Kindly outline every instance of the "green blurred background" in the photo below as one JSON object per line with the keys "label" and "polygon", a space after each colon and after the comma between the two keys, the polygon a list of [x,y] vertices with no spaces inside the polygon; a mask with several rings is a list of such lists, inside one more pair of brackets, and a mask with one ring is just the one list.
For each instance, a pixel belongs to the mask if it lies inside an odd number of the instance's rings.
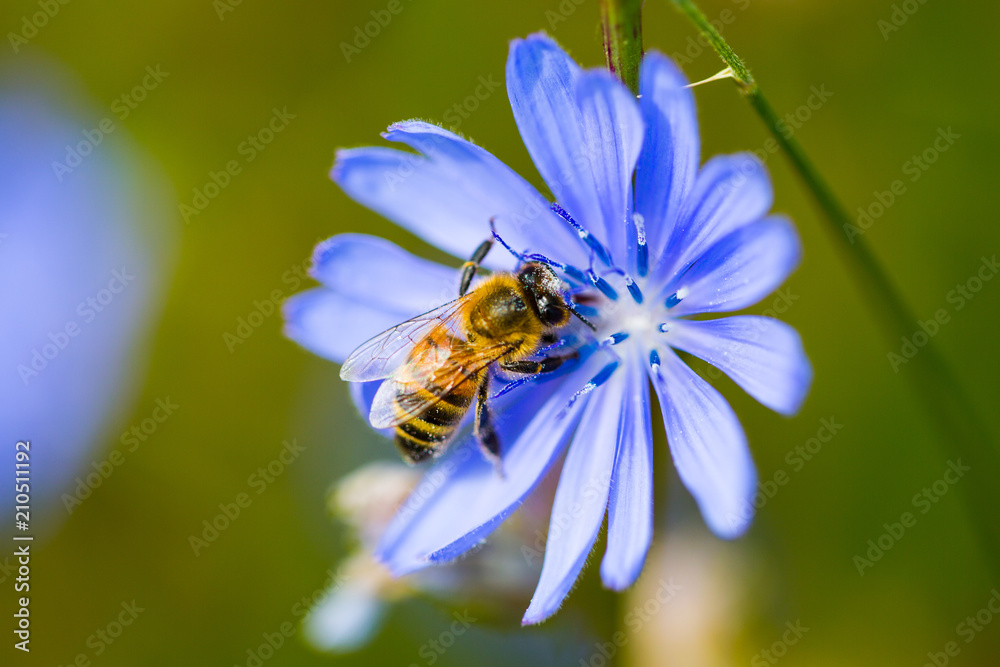
{"label": "green blurred background", "polygon": [[[403,10],[348,63],[341,49],[385,2],[241,2],[223,13],[211,0],[135,3],[107,0],[100,3],[68,2],[15,56],[5,40],[0,59],[52,57],[77,77],[93,101],[90,128],[154,66],[169,74],[119,126],[163,169],[182,204],[239,153],[239,144],[266,125],[275,107],[295,117],[202,212],[185,224],[168,302],[152,345],[150,367],[130,418],[112,426],[92,458],[103,459],[126,430],[168,397],[180,407],[36,552],[31,657],[3,648],[4,664],[69,665],[81,652],[100,665],[245,665],[248,650],[289,619],[292,604],[320,588],[348,545],[345,531],[327,517],[324,501],[329,484],[365,461],[395,456],[390,444],[369,431],[352,407],[334,366],[282,338],[276,312],[231,352],[223,337],[276,289],[286,296],[310,284],[297,278],[317,240],[346,230],[378,234],[435,259],[453,262],[345,197],[327,178],[336,147],[379,143],[379,132],[395,120],[417,117],[444,123],[447,111],[473,93],[482,75],[502,82],[508,39],[546,28],[585,66],[602,65],[597,0],[487,3],[403,0]],[[776,190],[776,209],[794,217],[804,240],[806,261],[786,286],[797,299],[783,318],[799,329],[815,367],[815,385],[802,413],[788,421],[757,405],[727,380],[717,382],[744,422],[762,481],[783,469],[791,480],[762,509],[747,539],[720,547],[743,562],[747,598],[722,649],[730,665],[751,664],[797,619],[810,631],[779,660],[784,665],[920,665],[951,640],[962,648],[951,664],[992,665],[1000,654],[1000,618],[967,643],[955,633],[958,624],[984,607],[996,586],[956,492],[945,496],[877,563],[860,577],[853,560],[911,505],[911,497],[942,476],[947,460],[908,384],[906,365],[895,373],[885,357],[890,349],[865,302],[871,297],[846,271],[795,175],[779,153],[768,159]],[[731,20],[723,33],[748,61],[779,113],[794,112],[820,85],[833,94],[795,133],[853,212],[901,178],[908,188],[864,234],[921,319],[945,307],[953,316],[934,339],[997,434],[1000,281],[987,284],[960,312],[945,297],[1000,249],[998,169],[997,3],[927,1],[896,31],[884,35],[877,22],[891,19],[892,1],[704,0],[705,15]],[[610,630],[599,617],[630,604],[600,591],[593,564],[557,618],[540,628],[519,629],[519,608],[462,636],[436,664],[584,664]],[[394,607],[372,646],[334,659],[290,639],[265,665],[428,664],[417,649],[451,624],[448,607],[416,599]],[[731,84],[721,81],[697,89],[704,155],[762,148],[768,134]],[[457,128],[540,186],[500,87]],[[212,545],[195,557],[187,538],[247,487],[247,477],[279,454],[282,441],[294,438],[307,449]],[[689,58],[683,67],[694,81],[722,69],[715,55],[689,41],[696,33],[664,0],[647,2],[644,45]],[[146,611],[98,657],[86,641],[132,599]],[[695,524],[684,491],[658,498],[658,537],[669,549],[672,525]],[[798,471],[784,457],[816,434],[824,417],[844,425],[840,433]],[[961,137],[914,183],[903,167],[949,127]],[[32,0],[8,0],[0,9],[2,31],[16,31],[39,7]],[[660,429],[656,453],[661,469],[670,468]],[[13,596],[5,583],[0,603],[7,619]],[[671,605],[712,605],[692,594]],[[678,664],[665,645],[658,664]],[[997,507],[974,508],[995,518]]]}

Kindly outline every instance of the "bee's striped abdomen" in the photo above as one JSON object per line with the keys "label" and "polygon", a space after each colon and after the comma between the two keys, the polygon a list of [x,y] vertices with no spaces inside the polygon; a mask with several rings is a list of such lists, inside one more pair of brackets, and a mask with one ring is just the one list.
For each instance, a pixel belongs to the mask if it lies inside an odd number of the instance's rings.
{"label": "bee's striped abdomen", "polygon": [[422,415],[399,425],[395,428],[395,440],[398,448],[411,462],[419,462],[433,455],[442,444],[448,441],[469,409],[478,389],[479,382],[472,380],[463,383],[450,393],[446,395]]}
{"label": "bee's striped abdomen", "polygon": [[[407,459],[415,463],[429,458],[452,436],[474,400],[481,381],[479,377],[474,376],[463,382],[446,394],[424,413],[395,427],[395,441],[397,446]],[[452,351],[457,343],[442,331],[430,335],[423,341],[423,345]],[[441,394],[439,387],[432,382],[425,386],[412,387],[412,392],[422,399],[434,399]],[[400,416],[407,412],[396,399],[395,408]],[[421,352],[427,354],[426,349]]]}

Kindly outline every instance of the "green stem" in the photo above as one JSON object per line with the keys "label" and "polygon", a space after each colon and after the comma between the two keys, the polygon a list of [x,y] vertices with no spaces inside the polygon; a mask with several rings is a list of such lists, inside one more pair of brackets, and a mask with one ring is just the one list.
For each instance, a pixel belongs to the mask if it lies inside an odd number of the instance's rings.
{"label": "green stem", "polygon": [[[824,215],[825,227],[854,270],[854,275],[893,347],[904,337],[910,337],[917,329],[918,321],[862,237],[846,232],[854,228],[854,221],[798,143],[789,133],[745,65],[699,9],[689,0],[672,0],[673,4],[697,26],[731,70],[738,86],[786,154]],[[994,481],[1000,467],[990,431],[977,414],[969,397],[938,351],[934,340],[930,340],[902,371],[907,373],[917,394],[938,431],[945,454],[952,459],[963,458],[966,465],[970,465],[969,481],[960,484],[970,519],[977,529],[991,565],[1000,567],[995,558],[1000,557],[1000,523],[991,518],[1000,501]]]}
{"label": "green stem", "polygon": [[607,65],[611,72],[615,73],[634,94],[638,94],[639,68],[642,57],[641,0],[601,0],[601,11],[603,38]]}

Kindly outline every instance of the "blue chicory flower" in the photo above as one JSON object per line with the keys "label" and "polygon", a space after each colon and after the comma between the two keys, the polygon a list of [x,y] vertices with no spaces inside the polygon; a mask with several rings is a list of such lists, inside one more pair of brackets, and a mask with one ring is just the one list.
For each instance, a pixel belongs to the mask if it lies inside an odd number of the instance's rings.
{"label": "blue chicory flower", "polygon": [[[383,136],[419,153],[376,147],[340,150],[331,176],[349,196],[458,258],[466,259],[490,233],[490,219],[512,252],[542,257],[557,269],[598,328],[575,367],[500,398],[503,477],[464,440],[438,461],[384,533],[376,554],[397,576],[455,558],[483,540],[514,511],[565,453],[553,507],[540,580],[522,623],[539,623],[557,611],[582,569],[607,515],[607,549],[600,568],[607,587],[620,591],[636,581],[651,542],[653,525],[653,464],[649,385],[657,392],[670,450],[679,476],[694,497],[709,527],[722,538],[742,535],[750,522],[756,473],[741,425],[725,399],[676,355],[678,349],[714,364],[763,405],[788,416],[798,411],[813,376],[797,332],[775,319],[744,315],[707,320],[697,316],[742,310],[774,291],[798,265],[802,248],[790,220],[770,214],[772,191],[765,167],[751,154],[717,156],[699,167],[700,148],[694,101],[682,72],[665,56],[651,51],[642,61],[639,100],[606,70],[582,70],[550,37],[540,33],[512,43],[506,70],[510,103],[525,146],[558,204],[552,204],[489,152],[438,126],[415,120],[393,124]],[[344,234],[317,246],[312,275],[323,284],[286,302],[286,334],[313,352],[339,362],[369,337],[455,297],[458,272],[414,256],[380,238]],[[518,260],[502,251],[487,256],[486,267],[512,271]],[[361,410],[371,405],[374,386],[351,385]]]}
{"label": "blue chicory flower", "polygon": [[[57,515],[66,515],[97,489],[113,466],[93,449],[109,437],[132,401],[145,365],[143,352],[163,301],[166,263],[172,244],[172,208],[161,179],[153,173],[122,129],[93,145],[93,118],[69,112],[78,101],[74,83],[56,67],[33,60],[0,70],[0,278],[0,434],[5,445],[4,475],[14,480],[14,442],[29,440],[32,534],[52,533]],[[56,168],[72,149],[79,157],[72,169]]]}

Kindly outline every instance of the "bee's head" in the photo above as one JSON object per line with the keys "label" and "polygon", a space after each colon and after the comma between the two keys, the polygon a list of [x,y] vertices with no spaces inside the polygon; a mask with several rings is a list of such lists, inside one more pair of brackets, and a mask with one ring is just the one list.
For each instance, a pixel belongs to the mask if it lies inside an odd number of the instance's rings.
{"label": "bee's head", "polygon": [[551,268],[542,263],[530,262],[523,265],[517,274],[517,278],[531,299],[533,308],[540,319],[547,327],[558,327],[567,323],[572,313],[567,304],[564,294],[566,286]]}

